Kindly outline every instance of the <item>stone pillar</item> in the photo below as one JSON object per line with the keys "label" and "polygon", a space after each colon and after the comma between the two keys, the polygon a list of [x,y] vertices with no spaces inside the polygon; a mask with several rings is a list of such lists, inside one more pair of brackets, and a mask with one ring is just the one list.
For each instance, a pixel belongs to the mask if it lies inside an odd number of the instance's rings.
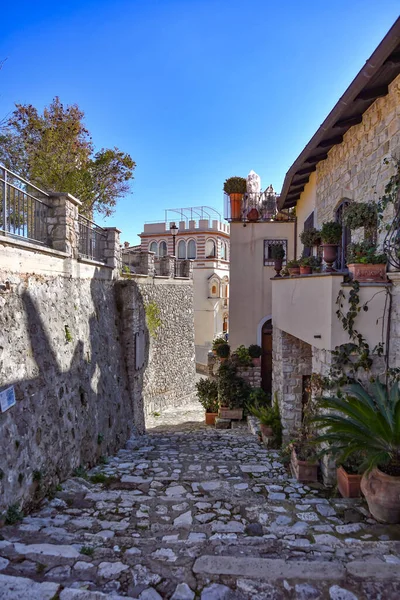
{"label": "stone pillar", "polygon": [[54,249],[68,253],[71,258],[78,259],[79,247],[79,224],[78,220],[79,208],[82,204],[79,200],[67,193],[54,193],[46,201],[50,208],[47,220],[47,233],[49,241]]}
{"label": "stone pillar", "polygon": [[104,256],[106,259],[106,264],[114,269],[120,270],[122,267],[122,253],[120,245],[120,235],[121,231],[114,227],[105,227],[106,237],[104,251]]}
{"label": "stone pillar", "polygon": [[170,255],[166,256],[159,259],[160,263],[160,275],[172,278],[176,277],[175,276],[175,257]]}
{"label": "stone pillar", "polygon": [[302,421],[303,377],[312,375],[312,353],[310,345],[275,327],[273,333],[273,377],[272,384],[273,394],[277,393],[283,429],[283,443],[288,442],[296,431],[300,429]]}

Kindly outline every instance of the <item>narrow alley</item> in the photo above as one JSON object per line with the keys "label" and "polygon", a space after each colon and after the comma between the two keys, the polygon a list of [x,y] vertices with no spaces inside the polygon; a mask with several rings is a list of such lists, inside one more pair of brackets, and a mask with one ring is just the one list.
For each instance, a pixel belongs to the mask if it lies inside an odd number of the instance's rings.
{"label": "narrow alley", "polygon": [[195,419],[200,415],[193,410],[188,423],[173,425],[175,414],[165,419],[155,417],[147,435],[133,439],[114,457],[87,473],[83,472],[59,486],[53,499],[44,501],[41,509],[14,525],[6,525],[0,532],[0,599],[59,600],[94,600],[127,598],[189,600],[197,597],[203,600],[236,599],[317,599],[350,600],[368,598],[400,598],[400,541],[400,526],[385,527],[370,519],[363,501],[326,498],[326,493],[299,483],[290,477],[277,452],[264,448],[245,425],[226,431],[211,430]]}

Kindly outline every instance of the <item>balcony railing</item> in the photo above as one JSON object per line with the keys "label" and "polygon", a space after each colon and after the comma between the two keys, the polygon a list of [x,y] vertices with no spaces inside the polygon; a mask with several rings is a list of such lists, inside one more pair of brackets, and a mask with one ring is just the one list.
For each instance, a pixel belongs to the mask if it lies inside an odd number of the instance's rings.
{"label": "balcony railing", "polygon": [[224,194],[224,218],[229,221],[255,222],[282,221],[295,221],[295,215],[292,209],[284,209],[279,211],[277,207],[277,201],[279,196],[267,190],[263,192],[249,192],[242,195],[240,206],[239,210],[233,213],[231,200],[229,195]]}
{"label": "balcony railing", "polygon": [[101,262],[106,262],[104,255],[104,251],[105,243],[107,238],[106,231],[102,228],[82,215],[79,215],[79,255],[80,257]]}
{"label": "balcony railing", "polygon": [[48,212],[50,207],[46,203],[49,195],[35,186],[1,165],[0,166],[0,230],[6,234],[38,244],[50,246],[47,225]]}

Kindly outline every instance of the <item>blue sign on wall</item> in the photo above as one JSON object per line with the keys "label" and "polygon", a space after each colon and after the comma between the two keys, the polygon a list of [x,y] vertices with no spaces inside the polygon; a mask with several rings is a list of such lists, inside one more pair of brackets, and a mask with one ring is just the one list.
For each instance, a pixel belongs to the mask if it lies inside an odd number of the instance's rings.
{"label": "blue sign on wall", "polygon": [[0,404],[1,412],[5,412],[10,408],[16,404],[15,394],[14,387],[12,386],[2,391],[0,391]]}

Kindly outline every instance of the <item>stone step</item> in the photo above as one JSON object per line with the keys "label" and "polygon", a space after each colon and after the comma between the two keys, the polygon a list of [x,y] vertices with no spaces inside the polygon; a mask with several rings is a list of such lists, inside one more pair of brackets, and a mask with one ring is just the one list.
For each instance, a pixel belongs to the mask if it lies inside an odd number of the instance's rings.
{"label": "stone step", "polygon": [[194,562],[193,573],[204,575],[222,575],[267,581],[286,580],[329,581],[343,580],[348,575],[358,578],[364,579],[400,581],[400,570],[398,564],[384,563],[378,560],[364,561],[353,561],[343,564],[337,561],[308,561],[258,558],[203,555]]}

